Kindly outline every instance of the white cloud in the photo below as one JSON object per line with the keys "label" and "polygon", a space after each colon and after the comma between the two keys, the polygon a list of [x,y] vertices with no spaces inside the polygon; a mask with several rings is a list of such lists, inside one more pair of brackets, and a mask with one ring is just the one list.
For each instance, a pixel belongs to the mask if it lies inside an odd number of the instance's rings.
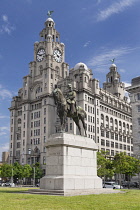
{"label": "white cloud", "polygon": [[4,126],[0,127],[0,132],[7,131],[9,132],[9,126]]}
{"label": "white cloud", "polygon": [[10,116],[5,116],[0,114],[0,119],[10,118],[8,117]]}
{"label": "white cloud", "polygon": [[125,83],[125,87],[131,86],[131,83],[126,82],[122,82]]}
{"label": "white cloud", "polygon": [[0,30],[0,34],[7,33],[8,35],[12,34],[10,33],[15,30],[15,27],[12,25],[11,24],[8,20],[8,16],[6,15],[2,15],[3,24],[1,24]]}
{"label": "white cloud", "polygon": [[120,69],[119,68],[120,72],[125,73],[127,71],[124,69]]}
{"label": "white cloud", "polygon": [[97,21],[103,21],[110,17],[111,15],[116,14],[117,14],[123,11],[134,4],[137,0],[123,0],[116,2],[116,1],[111,5],[107,8],[99,12],[99,14],[97,16]]}
{"label": "white cloud", "polygon": [[3,15],[2,18],[4,22],[8,22],[8,16],[7,15]]}
{"label": "white cloud", "polygon": [[93,67],[94,67],[94,70],[103,72],[106,67],[108,66],[109,62],[112,58],[114,58],[118,61],[116,62],[119,63],[122,57],[127,54],[135,50],[137,48],[121,47],[120,48],[112,49],[113,50],[107,49],[105,49],[103,48],[101,53],[100,53],[96,56],[91,57],[87,62],[86,62],[88,66]]}
{"label": "white cloud", "polygon": [[14,93],[2,87],[2,85],[0,85],[0,98],[4,100],[4,99],[9,98],[11,99],[12,98]]}
{"label": "white cloud", "polygon": [[5,132],[0,132],[0,136],[3,136],[8,134]]}
{"label": "white cloud", "polygon": [[87,47],[91,42],[92,41],[87,41],[83,46],[83,47]]}

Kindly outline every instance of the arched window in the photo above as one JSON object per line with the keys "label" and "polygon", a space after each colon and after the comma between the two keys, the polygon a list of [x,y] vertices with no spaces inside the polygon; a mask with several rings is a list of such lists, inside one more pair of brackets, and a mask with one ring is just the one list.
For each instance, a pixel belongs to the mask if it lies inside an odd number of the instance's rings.
{"label": "arched window", "polygon": [[108,122],[109,121],[109,117],[107,115],[106,117],[106,121]]}
{"label": "arched window", "polygon": [[110,118],[110,123],[113,123],[113,118]]}

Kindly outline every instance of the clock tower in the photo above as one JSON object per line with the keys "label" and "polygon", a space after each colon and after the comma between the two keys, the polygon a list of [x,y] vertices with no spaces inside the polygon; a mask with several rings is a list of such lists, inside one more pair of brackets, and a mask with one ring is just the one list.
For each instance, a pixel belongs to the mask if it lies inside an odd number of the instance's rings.
{"label": "clock tower", "polygon": [[68,74],[68,65],[65,61],[65,45],[60,42],[60,34],[56,31],[55,27],[55,23],[53,19],[49,17],[45,22],[45,26],[40,33],[40,40],[34,43],[34,59],[29,64],[29,74],[23,77],[23,87],[18,90],[18,96],[14,97],[11,103],[11,107],[9,109],[11,112],[11,129],[10,152],[10,157],[9,162],[13,163],[16,161],[22,164],[33,164],[36,162],[40,162],[41,166],[45,171],[45,160],[46,156],[45,152],[45,143],[50,135],[55,132],[56,113],[52,91],[54,90],[54,86],[60,81],[65,79]]}
{"label": "clock tower", "polygon": [[39,42],[35,42],[34,47],[34,61],[30,63],[30,73],[31,77],[35,79],[36,78],[42,75],[43,80],[42,82],[42,86],[43,90],[49,94],[51,94],[55,84],[59,81],[65,78],[68,74],[68,67],[69,67],[67,63],[65,63],[65,46],[64,44],[60,42],[60,34],[56,31],[55,27],[55,23],[53,19],[49,17],[45,22],[45,27],[40,33],[40,40]]}

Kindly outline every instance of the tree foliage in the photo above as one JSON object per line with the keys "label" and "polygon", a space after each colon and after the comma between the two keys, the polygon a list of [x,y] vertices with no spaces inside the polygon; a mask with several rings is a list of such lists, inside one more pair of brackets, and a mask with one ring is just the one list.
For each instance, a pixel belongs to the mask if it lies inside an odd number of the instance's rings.
{"label": "tree foliage", "polygon": [[120,174],[125,174],[125,175],[130,177],[135,175],[140,172],[140,160],[137,159],[133,157],[129,156],[124,152],[118,153],[115,155],[113,159],[110,159],[106,152],[102,151],[101,152],[97,152],[97,172],[98,176],[108,178],[106,177],[111,177],[115,174],[113,173]]}
{"label": "tree foliage", "polygon": [[2,165],[1,168],[1,177],[4,178],[10,178],[12,175],[12,165],[10,165],[6,163]]}
{"label": "tree foliage", "polygon": [[34,169],[35,171],[35,178],[39,179],[42,178],[43,174],[43,170],[41,168],[39,163],[38,162],[34,164],[32,168],[32,177],[34,177]]}
{"label": "tree foliage", "polygon": [[133,176],[138,173],[139,173],[140,167],[140,161],[137,159],[133,157],[126,155],[126,153],[124,152],[120,152],[122,153],[119,153],[114,156],[114,160],[113,165],[114,165],[115,173],[121,174],[125,174],[128,175]]}
{"label": "tree foliage", "polygon": [[112,177],[114,174],[113,163],[111,159],[109,159],[109,157],[106,152],[102,151],[101,152],[97,152],[97,172],[98,176],[102,178],[103,177],[107,178],[108,177]]}

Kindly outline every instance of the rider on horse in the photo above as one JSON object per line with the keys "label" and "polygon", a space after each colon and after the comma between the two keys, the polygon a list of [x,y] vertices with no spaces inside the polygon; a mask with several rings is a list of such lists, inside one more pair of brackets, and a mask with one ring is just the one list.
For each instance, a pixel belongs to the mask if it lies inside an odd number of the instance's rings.
{"label": "rider on horse", "polygon": [[69,109],[71,115],[75,114],[76,112],[76,99],[75,101],[76,96],[76,92],[72,89],[72,85],[70,84],[68,84],[68,89],[67,98],[66,99],[68,104],[70,108]]}

